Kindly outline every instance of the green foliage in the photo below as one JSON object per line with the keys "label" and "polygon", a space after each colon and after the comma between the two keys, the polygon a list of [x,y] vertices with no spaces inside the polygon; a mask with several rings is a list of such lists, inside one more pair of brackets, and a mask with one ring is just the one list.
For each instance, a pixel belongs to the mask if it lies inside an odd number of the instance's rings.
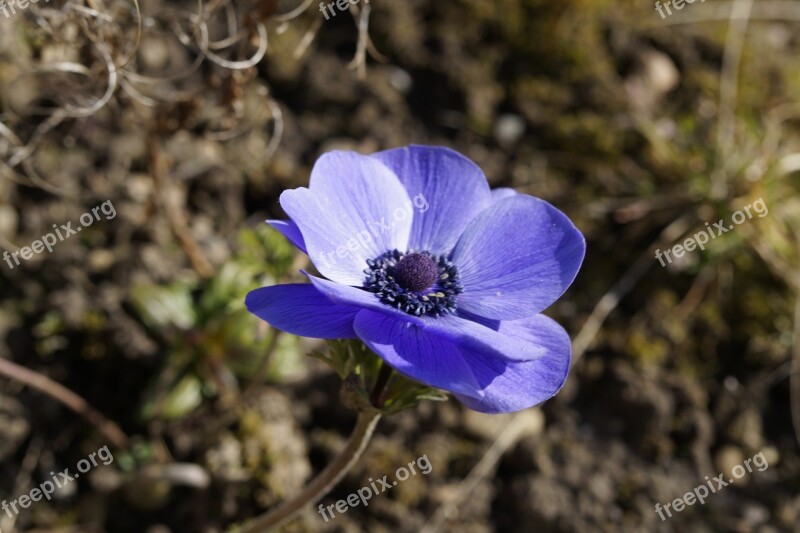
{"label": "green foliage", "polygon": [[265,357],[270,357],[265,376],[271,379],[284,379],[300,369],[299,340],[292,336],[275,337],[276,333],[248,312],[244,305],[245,296],[251,290],[276,283],[278,278],[287,276],[295,255],[293,248],[280,233],[265,226],[257,229],[243,229],[238,236],[239,254],[220,268],[211,279],[174,282],[168,285],[141,283],[131,289],[131,303],[143,321],[166,345],[166,357],[163,370],[147,392],[140,414],[143,419],[179,419],[192,412],[206,400],[222,394],[220,387],[235,377],[246,379],[264,377],[254,375],[261,367]]}
{"label": "green foliage", "polygon": [[152,402],[146,403],[142,414],[143,418],[148,419],[155,417],[157,413],[161,419],[168,420],[175,420],[180,419],[189,414],[202,404],[203,398],[202,392],[203,384],[197,376],[193,375],[187,375],[172,387],[161,400],[159,404]]}
{"label": "green foliage", "polygon": [[155,329],[168,328],[174,328],[180,330],[188,330],[197,324],[197,315],[192,302],[191,291],[195,284],[185,281],[178,281],[168,285],[142,284],[132,287],[130,299],[145,324]]}
{"label": "green foliage", "polygon": [[396,413],[416,406],[424,400],[445,401],[448,397],[444,391],[419,384],[393,371],[385,384],[381,406],[374,405],[372,397],[380,377],[383,362],[360,341],[354,340],[329,341],[326,351],[316,351],[309,354],[330,366],[343,381],[341,396],[343,403],[350,408],[358,411],[376,408],[387,415]]}

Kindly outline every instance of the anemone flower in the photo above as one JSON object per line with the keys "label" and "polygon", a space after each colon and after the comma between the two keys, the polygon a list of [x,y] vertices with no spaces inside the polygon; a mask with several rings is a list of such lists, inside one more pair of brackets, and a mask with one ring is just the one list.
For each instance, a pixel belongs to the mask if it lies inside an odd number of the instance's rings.
{"label": "anemone flower", "polygon": [[311,283],[270,286],[252,291],[246,298],[247,309],[274,327],[296,335],[324,339],[359,339],[393,369],[412,380],[450,392],[467,407],[485,413],[514,412],[537,404],[553,396],[564,385],[570,364],[571,342],[563,327],[540,313],[557,300],[572,283],[583,261],[586,241],[566,215],[545,201],[507,189],[491,190],[483,173],[472,161],[452,150],[439,147],[412,146],[366,155],[340,150],[324,154],[313,167],[309,187],[284,191],[279,200],[290,221],[267,221],[309,257],[320,276],[304,273]]}

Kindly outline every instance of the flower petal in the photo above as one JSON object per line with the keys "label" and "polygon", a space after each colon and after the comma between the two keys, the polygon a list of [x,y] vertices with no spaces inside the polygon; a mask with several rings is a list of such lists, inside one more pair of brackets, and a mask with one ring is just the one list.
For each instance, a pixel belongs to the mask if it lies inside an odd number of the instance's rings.
{"label": "flower petal", "polygon": [[404,186],[416,209],[409,245],[410,249],[425,250],[438,254],[449,254],[470,221],[491,203],[491,194],[485,175],[477,165],[459,153],[444,147],[412,146],[375,153],[371,156],[381,161],[395,173]]}
{"label": "flower petal", "polygon": [[[408,377],[431,386],[454,392],[459,400],[470,408],[481,412],[494,413],[517,411],[540,403],[557,392],[563,384],[569,368],[570,354],[570,341],[564,330],[552,320],[542,315],[500,326],[499,336],[506,339],[507,348],[517,347],[527,352],[530,357],[524,360],[514,360],[504,357],[486,345],[484,337],[472,338],[426,327],[435,319],[428,319],[424,325],[410,323],[385,314],[364,310],[357,315],[354,324],[355,331],[365,344],[391,366]],[[482,326],[483,330],[494,331]]]}
{"label": "flower petal", "polygon": [[396,317],[407,321],[421,323],[421,319],[394,308],[380,301],[375,294],[353,287],[337,283],[311,275],[304,271],[300,271],[308,277],[314,287],[332,301],[341,305],[364,308]]}
{"label": "flower petal", "polygon": [[481,213],[469,226],[455,248],[452,259],[459,269],[464,289],[458,300],[458,309],[493,319],[519,319],[537,314],[557,300],[573,281],[582,263],[585,252],[585,238],[563,213],[545,201],[526,195],[518,194],[499,201]]}
{"label": "flower petal", "polygon": [[296,224],[290,220],[268,220],[265,222],[281,233],[296,247],[305,253],[308,254],[302,234]]}
{"label": "flower petal", "polygon": [[245,302],[248,310],[274,327],[292,334],[305,337],[325,339],[357,338],[353,328],[353,320],[359,309],[334,303],[309,284],[288,284],[261,288],[251,291],[247,296]]}
{"label": "flower petal", "polygon": [[390,170],[376,159],[351,152],[334,151],[322,155],[313,168],[309,187],[285,191],[280,198],[281,205],[301,231],[309,256],[317,269],[326,277],[337,282],[350,285],[360,285],[365,277],[366,260],[374,258],[389,250],[406,248],[411,230],[413,206],[403,186]]}
{"label": "flower petal", "polygon": [[497,331],[498,322],[486,321],[486,325],[460,316],[447,315],[436,318],[424,316],[417,317],[396,309],[380,301],[373,293],[332,282],[306,274],[317,289],[335,303],[351,307],[360,307],[424,329],[430,333],[438,335],[463,345],[468,348],[487,353],[495,357],[523,361],[532,359],[543,355],[543,349],[537,346],[521,342]]}
{"label": "flower petal", "polygon": [[354,324],[355,331],[366,345],[397,371],[413,379],[431,386],[465,394],[471,394],[480,387],[471,369],[463,358],[458,346],[443,337],[432,335],[420,327],[392,316],[363,309],[356,317]]}
{"label": "flower petal", "polygon": [[492,197],[492,201],[493,203],[504,199],[510,197],[512,197],[518,194],[514,189],[510,188],[496,188],[491,191]]}
{"label": "flower petal", "polygon": [[[521,410],[543,402],[557,393],[564,384],[570,367],[571,353],[571,343],[566,331],[552,319],[543,315],[536,315],[522,320],[501,322],[498,333],[544,348],[546,352],[541,357],[528,361],[502,361],[485,357],[475,351],[465,352],[466,361],[474,368],[482,369],[477,372],[482,389],[480,397],[456,393],[456,397],[465,405],[471,409],[487,413],[511,412]],[[496,377],[490,381],[483,381],[480,376],[490,377],[493,373]]]}

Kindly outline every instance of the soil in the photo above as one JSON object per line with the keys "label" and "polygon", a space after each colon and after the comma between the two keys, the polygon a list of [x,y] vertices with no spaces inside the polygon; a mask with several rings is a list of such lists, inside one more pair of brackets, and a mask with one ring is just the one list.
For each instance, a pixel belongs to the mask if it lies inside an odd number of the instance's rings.
{"label": "soil", "polygon": [[[319,342],[277,334],[243,309],[244,294],[254,287],[303,279],[298,271],[309,263],[262,220],[285,217],[277,201],[282,190],[306,185],[313,162],[331,148],[368,152],[411,144],[447,145],[476,161],[491,183],[543,198],[567,213],[585,235],[589,248],[583,269],[567,294],[548,311],[575,339],[574,367],[564,389],[553,399],[520,415],[480,415],[451,400],[423,404],[382,420],[364,457],[322,503],[327,506],[425,456],[432,467],[326,522],[311,506],[283,531],[424,532],[450,502],[452,511],[439,530],[474,532],[673,531],[800,532],[800,320],[797,96],[800,86],[796,9],[784,3],[755,3],[745,20],[727,21],[730,3],[691,3],[663,20],[650,5],[624,0],[370,1],[368,34],[358,32],[365,2],[326,20],[314,4],[287,22],[296,1],[209,2],[201,27],[194,2],[142,1],[143,33],[137,48],[137,11],[131,2],[92,1],[70,6],[55,0],[0,17],[0,249],[15,252],[69,221],[81,231],[12,268],[0,261],[0,357],[52,380],[38,389],[0,368],[0,497],[10,502],[106,446],[114,458],[18,514],[0,512],[0,531],[222,532],[294,495],[335,457],[356,420],[339,399],[341,381],[329,367],[306,354],[325,348]],[[662,267],[653,249],[665,250],[760,198],[769,210]],[[746,463],[753,470],[678,513],[674,501]],[[107,428],[67,409],[56,382],[73,391],[123,433],[121,444]],[[481,476],[466,478],[483,457],[499,448],[499,457]],[[267,52],[260,58],[260,31],[268,36]],[[104,205],[86,226],[80,216]],[[656,504],[674,511],[662,521]],[[517,437],[498,439],[511,424]],[[369,36],[364,56],[358,42]]]}

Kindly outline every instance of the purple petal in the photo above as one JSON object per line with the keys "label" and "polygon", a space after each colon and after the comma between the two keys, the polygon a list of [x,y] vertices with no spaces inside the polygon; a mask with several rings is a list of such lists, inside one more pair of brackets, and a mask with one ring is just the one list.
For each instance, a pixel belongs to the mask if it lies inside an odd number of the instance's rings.
{"label": "purple petal", "polygon": [[[513,360],[499,355],[486,344],[484,335],[474,338],[455,331],[448,334],[442,330],[431,330],[424,325],[412,324],[384,314],[364,310],[355,317],[354,328],[360,338],[388,364],[406,376],[431,386],[454,392],[460,401],[472,409],[489,413],[512,412],[530,407],[547,399],[560,389],[566,379],[570,358],[570,343],[565,331],[551,319],[540,315],[509,324],[504,323],[497,334],[506,340],[506,349],[521,350],[530,356],[523,360]],[[494,330],[480,326],[486,331]],[[519,356],[519,352],[510,355]]]}
{"label": "purple petal", "polygon": [[[552,319],[543,315],[536,315],[525,319],[514,321],[505,321],[500,324],[499,333],[544,348],[546,352],[541,357],[528,361],[502,361],[488,358],[477,352],[471,351],[466,354],[466,360],[472,367],[482,369],[476,373],[482,388],[481,396],[456,394],[457,399],[472,410],[488,413],[511,412],[521,410],[543,402],[557,393],[564,384],[570,367],[571,351],[571,343],[566,331]],[[486,378],[495,375],[491,382]]]}
{"label": "purple petal", "polygon": [[422,328],[391,316],[363,309],[356,317],[354,324],[355,331],[366,345],[397,371],[413,379],[431,386],[465,394],[473,394],[479,387],[471,369],[464,359],[458,346],[443,337],[432,335]]}
{"label": "purple petal", "polygon": [[514,189],[510,188],[499,188],[491,190],[492,198],[492,203],[502,200],[506,198],[512,197],[518,194]]}
{"label": "purple petal", "polygon": [[334,151],[323,155],[313,167],[309,187],[286,191],[281,195],[280,204],[300,229],[310,257],[316,268],[326,277],[337,282],[350,285],[360,285],[365,277],[366,260],[374,258],[389,250],[406,248],[411,229],[413,206],[403,186],[392,172],[376,159],[351,152]]}
{"label": "purple petal", "polygon": [[296,247],[305,253],[308,254],[302,234],[296,224],[290,220],[286,221],[282,220],[268,220],[265,222],[281,233]]}
{"label": "purple petal", "polygon": [[491,204],[491,195],[486,178],[480,168],[464,156],[450,149],[441,147],[412,146],[377,153],[371,156],[381,161],[395,173],[414,202],[415,212],[409,247],[415,250],[427,250],[433,253],[448,254],[453,248],[466,227],[475,216]]}
{"label": "purple petal", "polygon": [[357,338],[353,329],[353,320],[359,309],[334,303],[309,284],[288,284],[261,288],[251,291],[247,296],[245,302],[248,310],[274,327],[292,334],[305,337],[325,339]]}
{"label": "purple petal", "polygon": [[394,316],[399,319],[420,323],[421,319],[389,306],[378,299],[375,294],[350,286],[337,283],[311,275],[304,271],[302,271],[309,279],[314,287],[332,301],[342,305],[367,309]]}
{"label": "purple petal", "polygon": [[411,327],[412,325],[423,329],[428,333],[438,335],[471,349],[493,355],[494,357],[518,360],[528,360],[541,356],[544,350],[535,345],[522,343],[497,331],[498,323],[484,324],[454,315],[447,315],[436,318],[424,316],[420,317],[409,315],[382,302],[372,293],[356,288],[335,283],[306,274],[316,289],[336,303],[350,307],[359,307],[388,316]]}
{"label": "purple petal", "polygon": [[573,281],[582,263],[585,252],[585,238],[563,213],[545,201],[526,195],[518,194],[495,203],[479,215],[469,226],[457,244],[453,254],[453,262],[458,266],[464,289],[458,300],[459,309],[488,318],[506,320],[523,318],[537,314],[557,300]]}

